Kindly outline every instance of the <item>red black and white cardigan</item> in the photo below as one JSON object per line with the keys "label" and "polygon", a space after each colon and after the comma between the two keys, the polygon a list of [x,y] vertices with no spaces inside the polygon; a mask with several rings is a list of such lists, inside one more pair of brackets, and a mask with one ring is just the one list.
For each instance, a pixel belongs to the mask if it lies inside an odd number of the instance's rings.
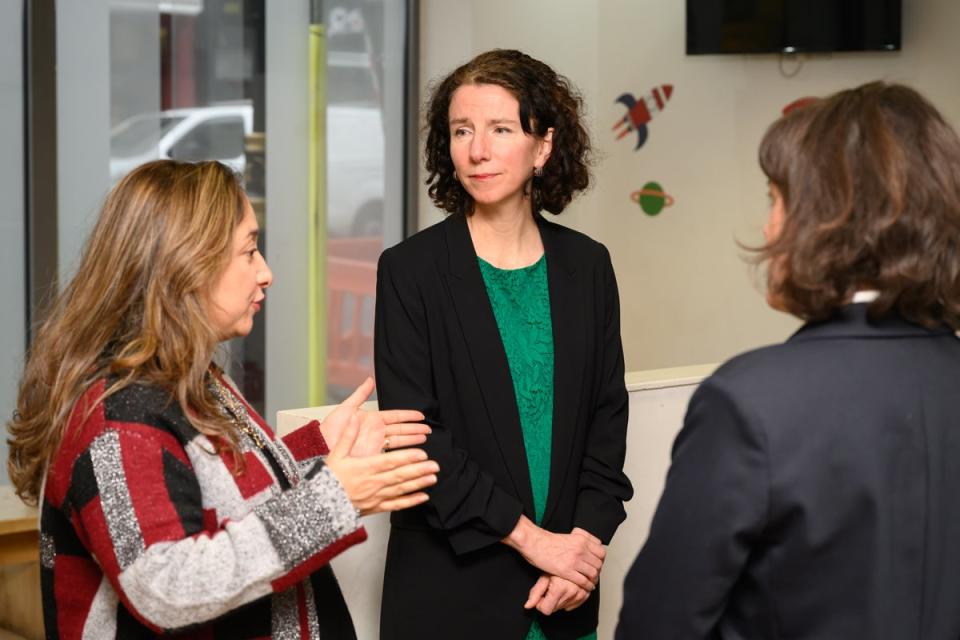
{"label": "red black and white cardigan", "polygon": [[[48,470],[41,515],[41,569],[43,606],[47,638],[151,638],[172,633],[183,638],[353,639],[355,635],[349,613],[329,565],[330,558],[366,538],[358,513],[321,457],[329,452],[315,421],[278,440],[257,413],[244,402],[250,421],[266,444],[263,452],[244,434],[241,446],[247,469],[235,476],[231,453],[214,454],[214,442],[194,429],[169,394],[155,387],[134,384],[97,403],[90,415],[78,410]],[[103,394],[104,380],[86,392],[78,407],[89,406]]]}

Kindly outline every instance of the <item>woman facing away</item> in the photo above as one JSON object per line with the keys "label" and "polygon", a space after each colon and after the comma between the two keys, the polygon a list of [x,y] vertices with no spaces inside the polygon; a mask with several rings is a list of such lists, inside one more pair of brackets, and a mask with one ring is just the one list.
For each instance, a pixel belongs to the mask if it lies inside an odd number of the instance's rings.
{"label": "woman facing away", "polygon": [[599,242],[543,218],[544,210],[558,215],[589,182],[590,141],[582,121],[582,101],[569,82],[545,64],[518,51],[494,50],[479,55],[437,82],[428,103],[425,153],[430,197],[449,217],[383,253],[379,263],[375,336],[375,360],[380,406],[420,409],[434,429],[425,449],[442,467],[428,503],[393,516],[385,572],[381,620],[381,639],[576,639],[596,636],[599,596],[597,584],[607,545],[625,515],[623,504],[633,493],[623,470],[628,405],[619,324],[618,293],[609,254]]}
{"label": "woman facing away", "polygon": [[764,640],[790,639],[955,640],[960,634],[960,404],[957,387],[960,376],[960,276],[960,138],[931,104],[911,88],[877,82],[840,92],[791,112],[770,127],[759,146],[760,165],[769,180],[771,206],[761,255],[768,265],[768,304],[807,321],[787,342],[746,353],[726,363],[696,390],[673,448],[673,459],[647,541],[626,578],[617,638]]}
{"label": "woman facing away", "polygon": [[40,506],[41,583],[47,638],[148,638],[170,633],[185,638],[353,638],[353,624],[328,562],[331,558],[367,537],[359,519],[362,514],[407,508],[427,500],[422,490],[434,482],[437,466],[420,448],[380,453],[386,444],[399,448],[423,443],[428,430],[417,411],[362,412],[359,407],[373,389],[369,380],[319,425],[315,420],[279,440],[212,361],[219,342],[248,334],[273,277],[257,247],[258,223],[236,175],[220,163],[157,161],[134,169],[109,193],[75,275],[56,300],[31,345],[10,430],[8,471],[20,497]]}

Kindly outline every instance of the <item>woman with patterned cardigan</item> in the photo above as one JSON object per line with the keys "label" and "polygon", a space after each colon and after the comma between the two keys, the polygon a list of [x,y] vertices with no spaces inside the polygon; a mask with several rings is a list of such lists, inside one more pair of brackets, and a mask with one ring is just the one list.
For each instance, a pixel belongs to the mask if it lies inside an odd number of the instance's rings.
{"label": "woman with patterned cardigan", "polygon": [[222,164],[158,161],[135,169],[110,192],[73,280],[56,299],[31,348],[10,429],[9,473],[21,498],[40,505],[42,594],[47,638],[144,638],[172,632],[188,638],[350,638],[355,636],[347,608],[328,564],[332,557],[366,538],[360,515],[411,507],[428,499],[422,489],[434,483],[438,466],[417,446],[429,431],[416,411],[362,412],[359,407],[373,389],[370,379],[321,424],[313,421],[280,440],[211,361],[218,342],[247,334],[273,277],[257,247],[258,222],[236,176]]}

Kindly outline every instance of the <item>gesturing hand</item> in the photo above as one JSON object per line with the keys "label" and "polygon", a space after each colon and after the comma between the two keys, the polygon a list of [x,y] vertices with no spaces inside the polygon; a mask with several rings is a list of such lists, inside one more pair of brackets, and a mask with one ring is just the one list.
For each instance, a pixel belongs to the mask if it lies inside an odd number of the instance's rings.
{"label": "gesturing hand", "polygon": [[369,397],[374,388],[373,379],[368,377],[358,388],[324,419],[321,425],[321,432],[329,447],[333,449],[339,441],[352,416],[357,415],[360,421],[360,430],[351,454],[355,456],[362,456],[378,454],[386,448],[395,449],[422,444],[431,431],[428,425],[417,423],[425,417],[418,411],[409,410],[365,411],[360,407]]}
{"label": "gesturing hand", "polygon": [[517,550],[531,564],[549,574],[561,577],[588,591],[592,591],[596,585],[605,555],[605,549],[598,539],[581,529],[576,530],[568,534],[553,533],[537,526],[525,516],[521,516],[516,528],[502,541]]}
{"label": "gesturing hand", "polygon": [[580,606],[590,596],[589,592],[573,583],[557,576],[542,575],[530,590],[527,601],[524,605],[525,609],[535,608],[544,615],[549,615],[558,610],[570,611]]}
{"label": "gesturing hand", "polygon": [[326,464],[340,482],[354,506],[364,515],[380,512],[404,509],[420,504],[428,499],[428,495],[420,490],[434,484],[439,467],[436,462],[427,459],[427,455],[422,449],[407,449],[362,457],[352,454],[360,429],[360,419],[355,413],[349,419],[335,447],[326,458]]}

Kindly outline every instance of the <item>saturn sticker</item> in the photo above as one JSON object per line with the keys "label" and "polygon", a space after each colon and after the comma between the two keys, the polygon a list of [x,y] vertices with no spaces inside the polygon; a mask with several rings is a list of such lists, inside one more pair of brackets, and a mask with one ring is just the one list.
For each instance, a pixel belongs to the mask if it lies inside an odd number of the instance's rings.
{"label": "saturn sticker", "polygon": [[674,201],[673,197],[666,193],[659,183],[651,181],[643,185],[641,189],[632,193],[630,197],[633,202],[639,205],[642,210],[649,216],[655,216],[659,214],[663,208],[671,206]]}

